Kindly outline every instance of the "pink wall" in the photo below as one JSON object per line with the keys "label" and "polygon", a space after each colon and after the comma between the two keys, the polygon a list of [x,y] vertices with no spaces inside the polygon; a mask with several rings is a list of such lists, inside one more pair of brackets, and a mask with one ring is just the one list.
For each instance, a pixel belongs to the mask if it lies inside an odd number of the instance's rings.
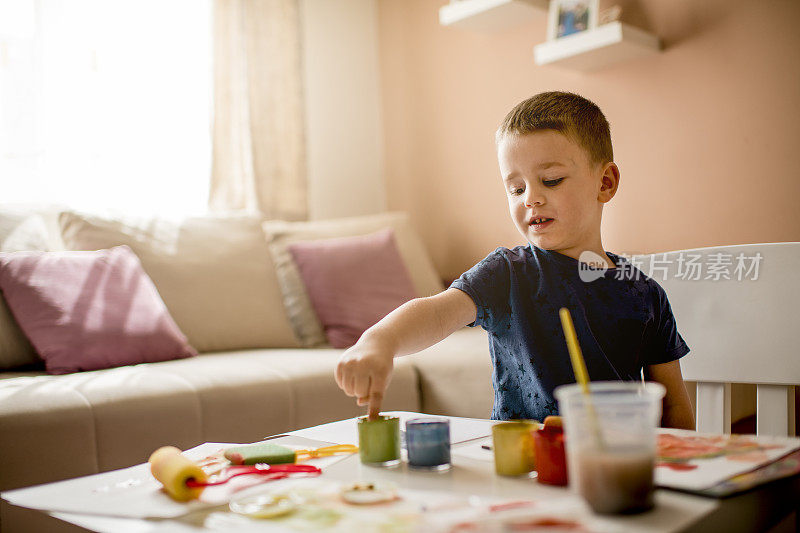
{"label": "pink wall", "polygon": [[509,218],[494,152],[493,132],[507,111],[520,100],[545,90],[569,90],[583,95],[599,104],[611,124],[616,161],[621,170],[620,191],[604,211],[603,242],[606,249],[618,252],[653,252],[716,245],[800,240],[800,2],[793,0],[614,0],[623,7],[623,20],[660,35],[664,48],[660,55],[587,74],[534,65],[532,47],[546,39],[546,13],[536,22],[498,33],[478,33],[438,26],[438,10],[444,0],[379,0],[379,40],[385,135],[388,208],[409,211],[443,277],[454,278],[498,245],[512,246],[523,242]]}

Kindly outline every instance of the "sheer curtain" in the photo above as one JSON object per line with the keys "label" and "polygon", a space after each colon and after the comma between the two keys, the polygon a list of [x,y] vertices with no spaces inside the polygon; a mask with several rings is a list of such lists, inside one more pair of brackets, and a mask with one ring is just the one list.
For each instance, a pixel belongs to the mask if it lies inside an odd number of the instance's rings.
{"label": "sheer curtain", "polygon": [[307,193],[299,12],[298,0],[214,0],[214,114],[212,172],[210,195],[210,207],[216,210],[243,209],[262,213],[269,218],[300,220],[308,218]]}
{"label": "sheer curtain", "polygon": [[207,211],[211,160],[212,45],[211,0],[0,0],[0,202],[57,203],[90,210],[110,208],[131,212],[194,213]]}

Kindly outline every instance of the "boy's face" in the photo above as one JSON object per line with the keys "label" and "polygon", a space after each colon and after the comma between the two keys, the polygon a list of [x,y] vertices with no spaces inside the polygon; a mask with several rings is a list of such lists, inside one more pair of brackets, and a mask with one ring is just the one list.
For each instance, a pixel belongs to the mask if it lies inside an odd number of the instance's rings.
{"label": "boy's face", "polygon": [[[577,258],[584,249],[603,253],[600,237],[600,224],[603,204],[611,199],[616,191],[619,176],[617,167],[612,162],[602,166],[590,164],[587,152],[563,134],[553,130],[545,130],[523,135],[507,135],[498,146],[498,160],[512,219],[520,232],[529,242],[543,249],[556,251]],[[549,219],[543,223],[533,223],[538,218]]]}

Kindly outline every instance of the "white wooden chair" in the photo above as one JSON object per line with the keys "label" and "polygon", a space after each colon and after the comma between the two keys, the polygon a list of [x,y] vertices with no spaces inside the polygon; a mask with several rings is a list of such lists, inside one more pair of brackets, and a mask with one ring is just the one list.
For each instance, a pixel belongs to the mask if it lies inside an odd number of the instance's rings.
{"label": "white wooden chair", "polygon": [[644,273],[655,279],[666,291],[681,334],[692,351],[680,361],[684,379],[697,382],[696,401],[697,430],[701,432],[731,433],[730,383],[748,383],[757,385],[756,434],[771,435],[794,435],[795,412],[794,388],[800,381],[800,242],[711,247],[635,256],[630,259]]}

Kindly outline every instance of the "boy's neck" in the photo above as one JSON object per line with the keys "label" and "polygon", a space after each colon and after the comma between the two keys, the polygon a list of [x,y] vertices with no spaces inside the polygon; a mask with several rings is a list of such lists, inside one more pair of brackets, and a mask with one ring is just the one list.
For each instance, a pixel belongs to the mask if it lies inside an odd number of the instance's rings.
{"label": "boy's neck", "polygon": [[[547,251],[558,253],[572,258],[579,261],[582,259],[590,264],[601,260],[605,260],[605,266],[610,269],[616,268],[617,266],[607,254],[601,245],[598,247],[580,247],[561,250],[552,249]],[[581,254],[586,252],[591,252],[586,256],[581,259]]]}

